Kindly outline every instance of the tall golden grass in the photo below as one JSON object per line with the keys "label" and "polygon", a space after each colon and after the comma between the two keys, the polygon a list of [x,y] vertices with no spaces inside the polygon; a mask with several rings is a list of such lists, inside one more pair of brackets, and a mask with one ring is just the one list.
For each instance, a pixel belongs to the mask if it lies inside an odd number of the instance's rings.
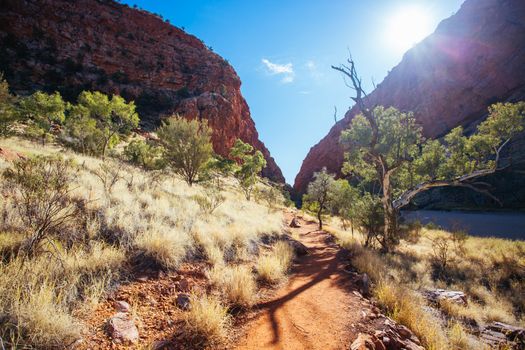
{"label": "tall golden grass", "polygon": [[[469,348],[484,349],[482,345],[461,326],[461,322],[472,320],[481,325],[495,321],[500,321],[517,325],[524,325],[525,306],[523,296],[525,292],[525,242],[493,238],[469,237],[459,245],[454,239],[453,233],[434,229],[423,228],[419,237],[413,237],[409,240],[403,240],[390,254],[379,254],[377,250],[363,247],[364,237],[358,232],[350,233],[341,228],[337,219],[332,219],[332,227],[328,229],[334,236],[339,244],[350,252],[353,265],[360,271],[367,273],[375,284],[374,294],[387,313],[399,322],[411,328],[422,340],[428,349]],[[419,292],[431,288],[441,288],[464,291],[470,298],[467,307],[447,302],[441,302],[439,308],[447,317],[457,321],[445,324],[433,314]],[[449,245],[447,251],[447,262],[445,271],[437,259],[434,243],[437,237],[446,241]]]}
{"label": "tall golden grass", "polygon": [[[282,214],[278,211],[269,211],[265,204],[247,200],[237,187],[235,179],[222,178],[220,193],[224,201],[213,212],[204,213],[194,200],[195,196],[205,196],[209,188],[199,185],[190,186],[171,173],[148,172],[122,163],[117,159],[102,160],[77,154],[50,143],[44,147],[21,138],[0,139],[0,146],[28,156],[61,154],[66,158],[73,158],[80,168],[76,181],[71,184],[73,195],[83,205],[81,214],[62,232],[57,232],[36,256],[29,258],[18,255],[18,248],[27,236],[27,229],[22,225],[16,209],[16,198],[0,197],[0,315],[7,315],[8,322],[0,324],[0,336],[16,346],[32,345],[38,348],[50,348],[64,346],[75,340],[82,328],[78,315],[90,310],[111,286],[127,273],[127,266],[134,263],[150,263],[164,269],[176,269],[183,260],[206,259],[214,265],[220,265],[231,270],[216,281],[228,284],[226,296],[229,302],[247,306],[252,304],[256,293],[254,278],[246,267],[231,267],[226,265],[246,263],[255,259],[259,240],[264,236],[281,234]],[[196,304],[187,321],[193,329],[211,334],[211,338],[219,338],[227,320],[220,302],[204,297]],[[104,170],[119,178],[112,186],[105,186],[101,180]],[[10,167],[10,162],[0,158],[0,171]]]}

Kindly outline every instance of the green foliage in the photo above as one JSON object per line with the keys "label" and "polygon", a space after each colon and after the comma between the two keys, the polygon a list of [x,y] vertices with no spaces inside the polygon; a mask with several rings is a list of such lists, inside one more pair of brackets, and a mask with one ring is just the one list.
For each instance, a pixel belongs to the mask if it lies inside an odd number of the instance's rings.
{"label": "green foliage", "polygon": [[3,79],[3,75],[4,74],[0,73],[0,137],[4,137],[10,135],[14,124],[17,120],[18,116],[15,108],[16,98],[10,93],[9,88],[7,81]]}
{"label": "green foliage", "polygon": [[261,189],[258,193],[258,200],[264,201],[270,210],[271,209],[276,207],[283,202],[282,199],[283,199],[282,195],[278,189],[274,186],[273,185],[269,185],[266,187]]}
{"label": "green foliage", "polygon": [[71,196],[71,185],[76,175],[75,167],[72,161],[56,157],[35,157],[15,161],[12,167],[5,170],[3,176],[5,189],[11,193],[17,200],[18,215],[30,232],[30,237],[24,245],[24,250],[31,255],[41,242],[50,234],[58,232],[76,215],[77,208]]}
{"label": "green foliage", "polygon": [[[489,107],[489,117],[477,127],[477,132],[466,137],[462,127],[453,128],[444,138],[443,142],[436,140],[425,141],[412,113],[404,113],[392,108],[377,107],[371,111],[367,110],[353,118],[350,128],[342,132],[340,141],[347,150],[343,167],[343,172],[350,175],[359,183],[359,187],[373,194],[379,194],[382,200],[384,217],[384,233],[378,240],[386,251],[399,240],[398,211],[400,207],[395,205],[394,198],[408,193],[412,196],[430,186],[464,185],[462,178],[467,175],[474,177],[495,171],[499,165],[501,150],[511,139],[525,128],[525,103],[499,103]],[[468,184],[471,188],[476,185]]]}
{"label": "green foliage", "polygon": [[52,130],[53,126],[62,124],[65,119],[65,113],[68,106],[59,93],[48,94],[38,91],[27,97],[22,99],[21,100],[19,106],[20,112],[24,118],[30,121],[31,123],[26,133],[27,135],[40,138],[43,143],[47,140],[52,138]]}
{"label": "green foliage", "polygon": [[346,225],[353,220],[355,215],[354,208],[355,208],[354,204],[357,200],[359,196],[359,192],[356,188],[351,186],[347,180],[343,179],[335,180],[330,189],[330,193],[331,201],[329,206],[332,214],[338,215],[341,219],[343,224],[344,229],[346,229]]}
{"label": "green foliage", "polygon": [[[69,125],[70,135],[79,137],[79,143],[86,152],[105,156],[108,149],[112,148],[119,142],[121,137],[129,135],[133,128],[138,127],[139,121],[139,117],[135,110],[135,105],[133,101],[128,103],[120,96],[114,95],[110,98],[106,95],[100,92],[83,91],[78,98],[78,103],[71,110],[71,119]],[[83,126],[89,127],[86,130],[82,131]],[[91,120],[95,120],[95,125]]]}
{"label": "green foliage", "polygon": [[[102,154],[102,146],[104,143],[104,137],[103,132],[97,125],[97,120],[94,119],[87,115],[73,113],[72,113],[67,117],[61,140],[68,146],[81,153],[96,156]],[[75,112],[77,107],[72,107]]]}
{"label": "green foliage", "polygon": [[235,171],[234,175],[238,180],[241,188],[244,193],[247,200],[250,200],[252,194],[256,184],[258,175],[266,165],[266,161],[261,151],[254,151],[254,147],[247,143],[244,143],[241,139],[237,139],[230,152],[230,156],[240,161],[240,166]]}
{"label": "green foliage", "polygon": [[323,226],[322,215],[326,213],[332,200],[332,191],[335,181],[333,175],[327,173],[326,169],[324,167],[323,170],[314,174],[314,180],[309,183],[306,195],[303,196],[303,201],[310,210],[316,212],[319,223],[319,229],[322,230]]}
{"label": "green foliage", "polygon": [[192,198],[199,206],[201,210],[204,214],[212,214],[226,199],[224,195],[218,190],[214,188],[210,187],[206,189],[206,195],[194,195]]}
{"label": "green foliage", "polygon": [[366,186],[374,185],[378,188],[382,185],[384,170],[398,169],[405,163],[410,161],[417,153],[422,140],[421,128],[417,126],[413,113],[403,113],[392,107],[387,108],[378,105],[371,113],[377,125],[377,141],[371,146],[373,131],[369,121],[361,114],[353,118],[350,128],[342,132],[340,141],[347,150],[345,163],[343,169],[345,173],[354,175]]}
{"label": "green foliage", "polygon": [[163,168],[164,164],[163,155],[163,148],[152,144],[142,140],[132,140],[124,149],[124,156],[126,160],[133,164],[140,166],[148,170],[157,170]]}
{"label": "green foliage", "polygon": [[179,116],[174,116],[166,121],[158,130],[158,134],[165,149],[165,159],[175,172],[182,176],[189,185],[195,183],[203,173],[208,162],[212,156],[213,150],[211,140],[211,130],[205,121],[194,120],[187,120]]}
{"label": "green foliage", "polygon": [[382,246],[386,238],[384,235],[384,214],[382,202],[380,197],[376,195],[373,195],[368,192],[357,198],[352,209],[352,220],[354,226],[365,235],[365,246],[369,246],[378,243]]}

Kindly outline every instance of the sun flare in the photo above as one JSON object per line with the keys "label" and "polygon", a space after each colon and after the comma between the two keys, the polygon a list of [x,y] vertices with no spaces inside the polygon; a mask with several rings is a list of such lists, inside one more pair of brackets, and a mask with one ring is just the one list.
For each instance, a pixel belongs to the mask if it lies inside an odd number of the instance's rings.
{"label": "sun flare", "polygon": [[402,8],[395,12],[389,20],[386,26],[386,34],[387,42],[396,50],[404,52],[423,39],[432,32],[432,26],[430,17],[427,11],[419,7],[408,7],[406,8]]}

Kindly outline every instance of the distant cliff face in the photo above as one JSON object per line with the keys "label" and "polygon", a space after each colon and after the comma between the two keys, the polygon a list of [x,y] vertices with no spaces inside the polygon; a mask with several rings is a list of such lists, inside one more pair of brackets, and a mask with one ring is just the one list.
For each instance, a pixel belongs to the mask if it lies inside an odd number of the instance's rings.
{"label": "distant cliff face", "polygon": [[[525,0],[467,0],[456,14],[440,23],[436,31],[405,54],[400,64],[394,68],[369,96],[368,105],[393,106],[404,111],[413,111],[418,121],[422,125],[426,136],[435,137],[441,136],[458,125],[471,127],[485,118],[488,105],[498,101],[512,101],[525,99]],[[352,108],[346,113],[345,118],[338,122],[322,140],[310,150],[295,180],[295,191],[303,193],[314,172],[326,167],[333,173],[339,172],[343,159],[343,152],[338,142],[341,131],[348,127],[358,109]],[[525,141],[522,137],[510,147],[514,156],[514,161],[525,160]]]}
{"label": "distant cliff face", "polygon": [[267,177],[279,182],[285,182],[281,171],[259,138],[247,104],[240,92],[240,79],[228,62],[210,50],[197,38],[147,12],[130,8],[110,0],[0,0],[0,71],[4,71],[11,88],[18,94],[27,94],[39,89],[47,91],[59,91],[69,100],[74,100],[81,90],[99,90],[106,93],[119,94],[129,100],[135,100],[142,118],[141,125],[148,130],[160,124],[161,118],[178,112],[187,118],[206,118],[214,131],[212,137],[215,151],[225,157],[238,137],[263,152],[268,164],[262,173]]}

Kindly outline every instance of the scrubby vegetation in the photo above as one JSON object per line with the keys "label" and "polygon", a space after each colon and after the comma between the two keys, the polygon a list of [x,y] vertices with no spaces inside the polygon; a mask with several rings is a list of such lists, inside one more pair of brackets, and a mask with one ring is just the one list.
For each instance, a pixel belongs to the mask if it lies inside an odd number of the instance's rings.
{"label": "scrubby vegetation", "polygon": [[[337,180],[324,169],[315,174],[303,199],[303,208],[317,215],[320,230],[323,226],[323,217],[330,214],[338,217],[339,229],[332,231],[341,245],[350,251],[353,266],[370,277],[374,284],[373,294],[385,311],[394,319],[412,329],[428,349],[458,349],[485,348],[472,334],[479,332],[479,326],[496,321],[523,325],[525,313],[523,298],[525,290],[524,243],[499,239],[469,237],[464,231],[446,232],[433,227],[423,228],[419,222],[405,223],[400,219],[400,209],[407,205],[416,194],[433,187],[454,186],[468,188],[488,196],[498,203],[498,198],[492,195],[488,184],[478,181],[480,176],[494,173],[503,167],[502,151],[509,142],[525,128],[525,103],[497,103],[489,107],[487,119],[478,125],[475,133],[466,136],[462,127],[455,128],[441,140],[428,140],[422,137],[422,130],[411,113],[381,106],[369,107],[353,62],[349,59],[348,64],[333,68],[348,78],[356,95],[355,100],[360,113],[354,117],[348,129],[342,132],[340,141],[346,152],[341,172],[347,178]],[[437,288],[461,291],[467,295],[469,302],[464,304],[443,300],[425,300],[424,293]]]}
{"label": "scrubby vegetation", "polygon": [[[525,310],[522,297],[525,287],[525,276],[523,265],[525,246],[523,242],[492,238],[465,237],[463,233],[453,233],[431,228],[418,228],[419,233],[402,239],[397,247],[386,254],[364,246],[368,236],[359,232],[351,233],[342,229],[339,220],[335,220],[334,225],[340,228],[331,231],[341,245],[350,251],[352,263],[359,271],[367,273],[375,285],[373,293],[383,307],[393,318],[411,328],[425,343],[427,347],[436,349],[457,347],[461,349],[484,348],[469,332],[474,325],[480,326],[495,321],[518,325],[524,325]],[[464,291],[469,299],[466,306],[446,301],[431,305],[442,314],[432,312],[427,301],[422,296],[426,290],[436,288]],[[437,239],[440,243],[436,246]]]}
{"label": "scrubby vegetation", "polygon": [[415,195],[431,188],[450,186],[467,188],[485,195],[500,203],[502,202],[490,192],[490,185],[478,180],[482,176],[492,174],[504,167],[502,152],[512,139],[525,129],[525,102],[492,104],[488,109],[489,114],[486,120],[478,125],[475,133],[467,136],[461,126],[454,128],[441,140],[432,139],[428,140],[423,137],[422,129],[411,112],[402,112],[393,107],[367,106],[366,95],[354,64],[350,58],[347,65],[332,67],[348,78],[355,93],[353,98],[360,113],[353,118],[348,128],[342,131],[340,139],[341,146],[345,149],[345,162],[341,170],[357,187],[361,194],[367,193],[381,201],[383,222],[381,229],[373,233],[373,238],[383,251],[391,250],[399,241],[401,231],[399,217],[400,210],[407,205]]}
{"label": "scrubby vegetation", "polygon": [[[204,123],[173,117],[160,128],[159,139],[152,138],[146,141],[131,131],[139,121],[133,105],[116,96],[110,97],[97,92],[82,92],[76,105],[65,103],[58,93],[50,95],[39,92],[27,97],[10,96],[6,83],[2,81],[0,103],[1,120],[10,121],[9,127],[3,125],[0,147],[16,154],[14,161],[0,158],[1,185],[0,210],[0,338],[3,345],[15,348],[57,348],[73,343],[83,330],[82,315],[89,313],[101,298],[136,271],[148,269],[174,272],[184,262],[200,261],[207,264],[212,294],[193,293],[191,310],[186,315],[187,330],[204,343],[213,344],[224,339],[228,333],[231,307],[248,308],[256,302],[258,293],[257,275],[252,271],[257,259],[259,242],[263,237],[278,237],[282,230],[282,213],[269,207],[281,207],[284,199],[279,191],[258,177],[264,163],[255,151],[253,163],[245,153],[239,166],[212,154],[210,131]],[[246,183],[254,193],[271,193],[251,201],[246,199]],[[247,177],[239,175],[238,180],[228,175],[240,171]],[[277,266],[280,277],[288,267]],[[115,147],[132,136],[124,147]]]}

